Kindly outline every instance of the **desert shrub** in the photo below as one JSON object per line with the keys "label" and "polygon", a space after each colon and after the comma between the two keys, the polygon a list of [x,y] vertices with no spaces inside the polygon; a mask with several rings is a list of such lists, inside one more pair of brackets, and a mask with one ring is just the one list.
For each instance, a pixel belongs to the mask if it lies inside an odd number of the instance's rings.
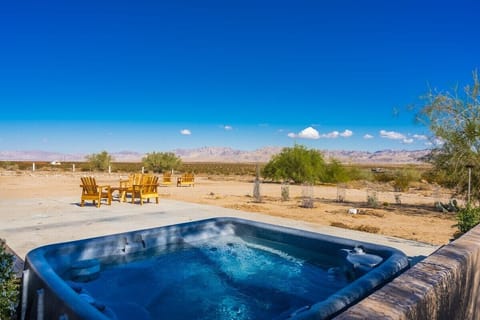
{"label": "desert shrub", "polygon": [[341,222],[331,222],[331,224],[330,225],[335,227],[347,229],[360,231],[365,232],[374,233],[378,233],[380,230],[380,228],[372,226],[365,225],[355,226],[350,226]]}
{"label": "desert shrub", "polygon": [[330,225],[335,227],[347,229],[351,229],[352,228],[344,223],[340,222],[331,222]]}
{"label": "desert shrub", "polygon": [[5,162],[1,162],[1,167],[7,170],[18,170],[19,168],[18,164],[8,161],[3,161]]}
{"label": "desert shrub", "polygon": [[349,167],[346,169],[347,171],[348,180],[350,181],[367,180],[371,180],[371,174],[370,170],[360,170],[359,168],[355,167]]}
{"label": "desert shrub", "polygon": [[18,304],[19,298],[19,285],[14,273],[13,267],[14,261],[14,257],[6,251],[5,243],[4,240],[0,239],[0,319],[13,319],[14,317],[16,308]]}
{"label": "desert shrub", "polygon": [[179,168],[182,163],[181,159],[171,152],[153,152],[148,154],[142,158],[142,162],[146,169],[155,172],[160,173],[166,170],[171,170],[171,169],[175,170]]}
{"label": "desert shrub", "polygon": [[292,181],[295,183],[306,183],[304,182],[314,183],[323,180],[325,173],[325,162],[322,155],[318,150],[308,149],[305,147],[300,145],[296,145],[292,148],[285,148],[278,154],[273,156],[271,160],[266,164],[262,171],[262,177],[276,181]]}
{"label": "desert shrub", "polygon": [[329,162],[331,163],[326,164],[324,174],[322,178],[322,182],[332,183],[345,182],[349,181],[351,179],[349,170],[338,161],[339,160],[333,159]]}
{"label": "desert shrub", "polygon": [[415,170],[408,168],[406,169],[398,170],[394,172],[394,187],[395,191],[407,191],[410,185],[413,181],[419,181],[421,177],[421,173]]}
{"label": "desert shrub", "polygon": [[373,177],[376,182],[388,183],[389,182],[394,181],[395,177],[393,173],[389,171],[385,172],[375,173]]}
{"label": "desert shrub", "polygon": [[464,233],[468,231],[475,226],[480,222],[480,207],[473,207],[470,205],[466,205],[468,206],[459,210],[456,217],[457,221],[456,225],[460,233]]}
{"label": "desert shrub", "polygon": [[111,155],[106,151],[103,151],[97,154],[92,154],[88,155],[85,157],[88,163],[91,170],[93,170],[106,171],[110,165],[113,159]]}
{"label": "desert shrub", "polygon": [[379,229],[381,228],[372,226],[365,225],[361,225],[352,229],[360,231],[364,232],[373,233],[377,233],[381,230]]}
{"label": "desert shrub", "polygon": [[376,191],[372,190],[367,190],[367,204],[372,207],[377,207],[378,205],[378,200]]}
{"label": "desert shrub", "polygon": [[281,197],[282,201],[288,201],[290,197],[289,189],[289,185],[287,184],[282,184],[281,189]]}

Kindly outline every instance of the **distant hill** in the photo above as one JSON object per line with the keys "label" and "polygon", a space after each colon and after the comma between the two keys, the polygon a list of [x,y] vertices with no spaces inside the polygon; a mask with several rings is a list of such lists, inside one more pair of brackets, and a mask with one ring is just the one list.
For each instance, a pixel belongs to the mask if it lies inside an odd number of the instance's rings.
{"label": "distant hill", "polygon": [[[247,151],[235,149],[228,147],[205,147],[190,149],[175,149],[171,151],[186,162],[268,162],[272,156],[281,152],[282,147],[269,146],[251,151]],[[327,159],[334,158],[344,163],[390,163],[394,164],[411,163],[420,163],[419,159],[429,153],[429,150],[417,150],[413,151],[405,150],[383,150],[374,152],[362,151],[332,150],[319,150],[324,154]],[[71,161],[85,161],[86,154],[68,154],[55,152],[37,151],[0,151],[0,161],[56,161],[60,162]],[[123,151],[110,153],[117,162],[140,162],[145,155],[141,153],[129,151]]]}

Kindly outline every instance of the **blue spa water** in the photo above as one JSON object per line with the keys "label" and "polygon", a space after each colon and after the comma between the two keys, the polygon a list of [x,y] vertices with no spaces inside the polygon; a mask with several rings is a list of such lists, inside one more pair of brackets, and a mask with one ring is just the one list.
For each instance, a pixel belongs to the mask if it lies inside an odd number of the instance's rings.
{"label": "blue spa water", "polygon": [[252,238],[240,238],[235,235],[192,243],[172,245],[144,253],[114,257],[101,262],[101,272],[97,278],[90,281],[79,283],[95,300],[108,306],[119,319],[283,319],[299,308],[321,301],[347,285],[350,281],[344,274],[332,272],[332,268],[340,268],[342,263],[340,258],[325,256],[317,252],[309,252],[283,244]]}

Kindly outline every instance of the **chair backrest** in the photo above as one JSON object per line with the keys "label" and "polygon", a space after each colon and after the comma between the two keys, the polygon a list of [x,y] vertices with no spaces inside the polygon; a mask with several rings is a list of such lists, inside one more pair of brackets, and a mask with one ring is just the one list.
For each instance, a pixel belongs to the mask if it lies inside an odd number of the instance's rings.
{"label": "chair backrest", "polygon": [[171,178],[172,180],[172,174],[169,170],[168,172],[164,172],[163,175],[163,183],[170,183],[172,182]]}
{"label": "chair backrest", "polygon": [[137,185],[141,184],[144,176],[145,175],[137,173],[130,176],[131,181],[131,185]]}
{"label": "chair backrest", "polygon": [[95,178],[93,177],[81,177],[83,192],[86,194],[97,194],[98,192],[97,184]]}
{"label": "chair backrest", "polygon": [[154,175],[144,174],[146,175],[143,175],[141,183],[142,189],[143,192],[147,193],[151,193],[156,192],[158,184],[158,177]]}
{"label": "chair backrest", "polygon": [[150,186],[150,190],[151,192],[155,192],[157,191],[158,181],[159,180],[158,176],[153,176],[151,177]]}

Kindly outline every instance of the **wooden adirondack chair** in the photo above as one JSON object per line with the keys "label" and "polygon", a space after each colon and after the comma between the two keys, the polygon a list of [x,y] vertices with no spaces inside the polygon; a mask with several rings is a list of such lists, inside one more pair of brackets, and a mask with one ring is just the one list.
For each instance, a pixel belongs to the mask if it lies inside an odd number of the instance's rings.
{"label": "wooden adirondack chair", "polygon": [[184,173],[182,176],[177,178],[177,187],[184,186],[194,186],[194,174],[192,173]]}
{"label": "wooden adirondack chair", "polygon": [[127,194],[131,194],[132,196],[132,203],[133,201],[133,194],[134,190],[132,186],[140,184],[143,175],[141,174],[133,174],[129,176],[128,180],[120,180],[120,186],[119,190],[120,194],[120,202],[125,202],[126,200]]}
{"label": "wooden adirondack chair", "polygon": [[139,198],[140,202],[140,205],[143,205],[143,201],[146,199],[149,203],[151,198],[155,198],[157,204],[159,203],[158,186],[159,185],[158,181],[158,177],[153,175],[143,175],[140,184],[134,185],[133,184],[132,203],[134,203],[136,198]]}
{"label": "wooden adirondack chair", "polygon": [[81,203],[82,208],[86,201],[93,201],[93,204],[100,208],[102,198],[103,199],[107,199],[107,204],[111,206],[112,197],[110,187],[109,185],[97,185],[96,181],[94,177],[82,177],[81,180],[82,184],[79,186],[82,187]]}
{"label": "wooden adirondack chair", "polygon": [[171,185],[172,183],[172,174],[169,170],[168,172],[164,172],[163,175],[161,185]]}

